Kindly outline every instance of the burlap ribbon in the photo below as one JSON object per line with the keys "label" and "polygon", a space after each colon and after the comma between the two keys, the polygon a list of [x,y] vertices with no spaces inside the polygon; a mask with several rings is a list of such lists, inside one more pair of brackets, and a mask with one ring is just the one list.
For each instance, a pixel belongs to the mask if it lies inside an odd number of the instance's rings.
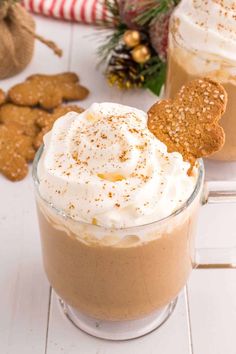
{"label": "burlap ribbon", "polygon": [[18,73],[28,65],[32,58],[34,50],[35,37],[47,45],[54,50],[57,55],[62,56],[62,51],[53,42],[45,40],[44,38],[35,34],[35,23],[31,15],[18,3],[13,3],[9,1],[0,0],[0,79],[10,77]]}

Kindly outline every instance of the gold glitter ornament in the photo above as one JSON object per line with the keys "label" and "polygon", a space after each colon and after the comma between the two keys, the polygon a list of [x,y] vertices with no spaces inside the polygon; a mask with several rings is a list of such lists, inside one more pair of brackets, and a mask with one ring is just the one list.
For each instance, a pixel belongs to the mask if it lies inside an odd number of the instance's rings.
{"label": "gold glitter ornament", "polygon": [[141,36],[139,31],[135,30],[128,30],[124,33],[123,37],[124,43],[125,43],[127,47],[131,48],[135,47],[140,44]]}
{"label": "gold glitter ornament", "polygon": [[134,61],[140,64],[144,64],[145,63],[150,59],[151,55],[149,48],[145,45],[138,45],[132,50],[131,54]]}

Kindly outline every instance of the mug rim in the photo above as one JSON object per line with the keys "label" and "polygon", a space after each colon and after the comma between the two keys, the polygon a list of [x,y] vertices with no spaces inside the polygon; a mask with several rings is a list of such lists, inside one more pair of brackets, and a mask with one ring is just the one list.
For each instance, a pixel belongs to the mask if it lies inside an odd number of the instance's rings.
{"label": "mug rim", "polygon": [[41,196],[39,192],[39,187],[38,189],[40,183],[38,178],[37,171],[38,164],[44,149],[44,144],[42,144],[36,153],[33,161],[32,168],[32,176],[35,190],[36,190],[38,195],[43,202],[58,215],[63,218],[72,221],[73,223],[77,223],[81,224],[99,229],[108,229],[124,231],[127,230],[136,230],[145,227],[163,223],[180,214],[190,206],[197,196],[203,184],[205,171],[204,164],[202,159],[198,159],[198,174],[196,182],[194,189],[188,199],[177,209],[170,214],[163,218],[144,224],[121,228],[101,226],[102,225],[96,225],[80,220],[76,220],[62,210],[61,210],[56,207],[51,203]]}

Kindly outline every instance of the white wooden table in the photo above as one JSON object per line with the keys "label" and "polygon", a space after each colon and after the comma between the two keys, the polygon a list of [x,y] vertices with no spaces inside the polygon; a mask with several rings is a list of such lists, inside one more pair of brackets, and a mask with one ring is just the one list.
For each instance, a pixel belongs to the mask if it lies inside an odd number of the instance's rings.
{"label": "white wooden table", "polygon": [[[135,354],[224,354],[236,354],[236,270],[198,270],[194,271],[188,284],[180,296],[176,309],[170,319],[158,330],[143,338],[127,342],[108,342],[90,337],[75,328],[61,313],[57,300],[48,283],[42,267],[39,233],[35,209],[31,176],[18,183],[12,183],[0,176],[0,354],[53,354],[57,353],[76,354],[127,354],[131,352]],[[78,72],[83,83],[90,88],[91,94],[83,104],[84,108],[94,101],[115,101],[146,109],[154,102],[155,97],[147,92],[135,92],[123,93],[107,86],[101,72],[96,70],[96,46],[100,37],[93,28],[80,25],[60,22],[44,18],[36,17],[38,33],[56,41],[64,51],[63,59],[57,59],[43,44],[37,43],[33,61],[23,73],[11,79],[0,82],[0,86],[6,89],[33,73],[53,73],[70,70]],[[202,208],[198,236],[198,245],[202,247],[223,247],[236,245],[236,205],[208,205]],[[219,164],[207,162],[207,178],[226,179],[236,179],[236,164]]]}

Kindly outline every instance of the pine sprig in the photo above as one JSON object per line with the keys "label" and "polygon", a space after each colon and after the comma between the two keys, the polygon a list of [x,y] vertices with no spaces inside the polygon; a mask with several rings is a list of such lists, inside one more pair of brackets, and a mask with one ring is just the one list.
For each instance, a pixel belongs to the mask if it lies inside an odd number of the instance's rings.
{"label": "pine sprig", "polygon": [[105,2],[104,3],[103,0],[101,2],[101,7],[104,7],[105,5],[107,15],[105,20],[101,20],[99,24],[101,25],[110,27],[110,26],[114,27],[118,27],[121,24],[122,20],[120,16],[118,0],[105,0]]}
{"label": "pine sprig", "polygon": [[107,60],[109,57],[111,53],[116,47],[119,43],[124,33],[127,29],[127,26],[123,24],[119,24],[116,29],[112,33],[105,36],[104,40],[104,44],[103,44],[98,48],[97,52],[98,56],[100,59],[100,63],[101,63]]}
{"label": "pine sprig", "polygon": [[144,87],[147,88],[154,93],[154,94],[159,95],[162,87],[164,83],[166,74],[166,64],[157,56],[153,56],[148,62],[141,72],[140,73],[144,78]]}
{"label": "pine sprig", "polygon": [[119,9],[119,5],[117,0],[112,1],[108,0],[105,0],[105,6],[109,13],[115,17],[113,18],[120,18]]}
{"label": "pine sprig", "polygon": [[148,67],[144,67],[144,69],[142,71],[142,75],[146,76],[150,76],[150,77],[157,72],[160,68],[162,64],[162,62],[157,56],[152,56],[148,62]]}
{"label": "pine sprig", "polygon": [[109,83],[122,89],[137,88],[142,87],[147,88],[158,96],[165,81],[166,73],[166,64],[153,46],[150,37],[150,27],[154,21],[158,20],[158,17],[169,13],[181,0],[147,0],[137,1],[134,9],[132,1],[130,4],[130,10],[128,7],[126,12],[131,14],[136,12],[138,15],[133,19],[133,23],[137,24],[141,35],[141,44],[147,46],[151,53],[151,58],[146,62],[142,64],[135,61],[132,56],[132,52],[133,48],[125,45],[123,38],[124,34],[129,28],[129,18],[127,22],[122,16],[122,12],[119,6],[119,0],[105,0],[107,9],[109,14],[109,19],[107,23],[103,23],[106,28],[113,24],[113,31],[108,33],[104,38],[104,43],[99,47],[97,52],[101,62],[105,62],[106,66],[105,75]]}
{"label": "pine sprig", "polygon": [[144,26],[149,24],[160,15],[169,12],[167,11],[177,5],[180,1],[181,0],[147,0],[147,2],[143,2],[146,4],[144,5],[150,5],[150,7],[145,11],[139,15],[138,15],[135,22],[141,26]]}

